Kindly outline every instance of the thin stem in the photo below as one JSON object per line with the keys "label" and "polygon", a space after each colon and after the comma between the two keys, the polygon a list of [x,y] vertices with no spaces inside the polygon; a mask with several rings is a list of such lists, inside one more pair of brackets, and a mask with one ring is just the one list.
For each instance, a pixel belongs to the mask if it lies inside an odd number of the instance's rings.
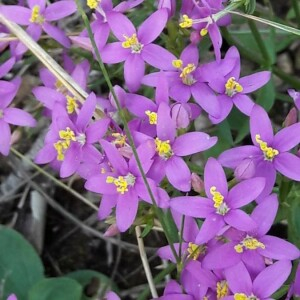
{"label": "thin stem", "polygon": [[185,222],[185,217],[186,216],[182,215],[181,220],[180,234],[179,247],[179,255],[180,259],[182,255],[182,248],[183,238],[183,234]]}
{"label": "thin stem", "polygon": [[252,20],[248,20],[248,23],[254,38],[261,52],[264,59],[265,65],[269,67],[271,66],[272,62],[270,55],[266,47],[266,45],[262,38],[262,37],[254,21]]}
{"label": "thin stem", "polygon": [[300,11],[299,4],[299,0],[292,0],[292,4],[295,14],[298,25],[298,28],[300,28]]}
{"label": "thin stem", "polygon": [[136,236],[138,244],[140,255],[145,272],[148,283],[150,288],[151,294],[153,298],[157,298],[158,296],[155,286],[150,268],[147,257],[144,247],[144,243],[142,238],[141,235],[141,230],[139,226],[136,226],[135,228]]}
{"label": "thin stem", "polygon": [[102,60],[97,46],[95,42],[94,36],[88,19],[86,14],[83,9],[79,0],[76,0],[77,7],[81,14],[85,25],[93,48],[99,65],[104,77],[110,91],[113,97],[116,104],[122,120],[124,124],[124,129],[126,133],[129,143],[131,147],[144,183],[148,192],[154,207],[156,213],[162,225],[165,234],[174,256],[179,264],[180,261],[177,254],[171,239],[166,224],[165,226],[164,216],[162,212],[158,207],[155,200],[153,193],[147,179],[140,160],[129,128],[126,118],[121,107],[120,102],[115,92],[107,71],[104,64]]}
{"label": "thin stem", "polygon": [[12,147],[11,146],[11,151],[18,157],[23,160],[35,169],[41,174],[42,174],[51,180],[57,185],[64,189],[83,202],[89,206],[96,211],[98,211],[98,207],[92,203],[80,194],[65,184],[60,181],[43,169],[34,163],[28,158],[22,154]]}

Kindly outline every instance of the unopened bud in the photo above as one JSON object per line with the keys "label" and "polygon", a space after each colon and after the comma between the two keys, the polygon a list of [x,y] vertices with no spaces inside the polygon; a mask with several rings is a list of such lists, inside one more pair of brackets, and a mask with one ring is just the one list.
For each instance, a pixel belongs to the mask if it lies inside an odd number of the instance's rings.
{"label": "unopened bud", "polygon": [[10,144],[13,145],[15,144],[20,140],[21,136],[21,131],[17,129],[18,130],[14,130],[11,136]]}
{"label": "unopened bud", "polygon": [[252,159],[248,158],[246,159],[244,159],[236,168],[234,172],[234,175],[237,180],[242,181],[240,180],[245,180],[253,177],[255,173],[255,164],[254,164]]}
{"label": "unopened bud", "polygon": [[158,3],[158,9],[165,8],[167,8],[168,12],[168,18],[170,18],[175,14],[176,8],[176,0],[159,0]]}
{"label": "unopened bud", "polygon": [[173,105],[171,109],[171,118],[175,121],[176,127],[176,128],[180,129],[181,128],[186,128],[189,126],[190,122],[190,115],[186,108],[183,104],[177,103]]}
{"label": "unopened bud", "polygon": [[199,43],[201,39],[200,34],[198,31],[195,31],[191,32],[190,36],[190,40],[192,44],[197,44]]}
{"label": "unopened bud", "polygon": [[113,225],[110,225],[104,234],[105,237],[111,237],[116,235],[120,233],[120,232],[116,224],[111,224]]}
{"label": "unopened bud", "polygon": [[290,89],[289,88],[288,93],[290,96],[291,97],[293,98],[295,105],[299,111],[300,109],[300,92],[294,90],[294,89]]}
{"label": "unopened bud", "polygon": [[297,115],[297,110],[294,106],[290,111],[286,117],[286,118],[283,124],[285,128],[286,127],[290,126],[296,123],[298,118]]}
{"label": "unopened bud", "polygon": [[193,188],[195,192],[202,193],[200,192],[204,191],[204,184],[203,180],[200,177],[200,176],[195,173],[192,173],[191,176],[191,180],[192,188]]}

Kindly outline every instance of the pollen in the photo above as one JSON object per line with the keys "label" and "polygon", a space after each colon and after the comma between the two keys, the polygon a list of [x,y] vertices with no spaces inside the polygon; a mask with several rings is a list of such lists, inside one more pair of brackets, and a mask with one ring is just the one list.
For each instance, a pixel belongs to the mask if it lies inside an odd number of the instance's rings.
{"label": "pollen", "polygon": [[68,114],[71,114],[75,112],[78,108],[78,104],[75,98],[68,95],[66,96],[67,102],[67,106],[66,106]]}
{"label": "pollen", "polygon": [[200,30],[200,34],[202,37],[207,35],[208,31],[207,28],[204,28]]}
{"label": "pollen", "polygon": [[173,60],[172,63],[173,67],[178,68],[176,69],[181,69],[183,65],[183,61],[179,59],[175,59],[177,60]]}
{"label": "pollen", "polygon": [[218,192],[216,187],[214,186],[213,185],[210,189],[210,193],[213,197],[212,199],[214,202],[214,207],[216,208],[216,212],[221,215],[225,215],[229,210],[229,208],[225,202],[224,201],[224,196],[219,192]]}
{"label": "pollen", "polygon": [[148,111],[145,111],[145,113],[149,118],[149,123],[152,125],[156,125],[157,123],[157,113],[153,112],[150,111],[150,110],[146,110]]}
{"label": "pollen", "polygon": [[257,239],[250,236],[245,237],[240,243],[233,247],[237,253],[243,253],[244,249],[249,250],[255,250],[259,248],[264,249],[265,249],[265,245],[263,243],[258,241]]}
{"label": "pollen", "polygon": [[226,280],[221,281],[217,282],[216,292],[217,294],[217,300],[219,300],[228,295],[229,290],[228,285]]}
{"label": "pollen", "polygon": [[179,24],[180,27],[183,28],[188,28],[192,27],[193,23],[193,20],[192,19],[188,17],[189,16],[185,14],[182,16],[182,20]]}
{"label": "pollen", "polygon": [[112,136],[116,139],[112,142],[114,145],[118,145],[122,147],[126,145],[126,135],[125,135],[118,133],[112,133]]}
{"label": "pollen", "polygon": [[268,147],[267,143],[262,140],[260,135],[258,134],[256,134],[255,137],[256,142],[259,144],[260,148],[264,155],[264,159],[270,161],[272,161],[276,155],[277,156],[279,153],[279,151],[278,150],[271,147]]}
{"label": "pollen", "polygon": [[71,141],[76,141],[75,134],[68,126],[66,129],[67,130],[60,130],[59,133],[60,140],[53,144],[54,147],[57,152],[57,160],[59,161],[63,161],[65,156],[64,154],[67,149],[69,148]]}
{"label": "pollen", "polygon": [[87,0],[87,6],[91,9],[96,9],[98,5],[101,1],[102,0]]}
{"label": "pollen", "polygon": [[225,85],[226,93],[229,97],[231,97],[238,93],[242,92],[243,91],[243,87],[236,81],[234,77],[230,77],[226,83]]}
{"label": "pollen", "polygon": [[234,296],[234,300],[248,300],[248,299],[247,295],[246,295],[242,293],[235,293]]}
{"label": "pollen", "polygon": [[193,243],[191,241],[188,245],[188,247],[187,252],[189,253],[188,258],[192,258],[193,260],[197,260],[201,254],[202,252],[201,246]]}
{"label": "pollen", "polygon": [[162,141],[158,138],[155,139],[156,151],[158,152],[159,156],[166,160],[170,158],[173,154],[172,147],[171,149],[170,140]]}
{"label": "pollen", "polygon": [[36,5],[32,8],[31,17],[29,21],[32,23],[35,23],[40,24],[44,23],[45,20],[43,16],[41,15],[40,14],[40,6],[38,5]]}
{"label": "pollen", "polygon": [[68,126],[66,129],[67,130],[60,130],[59,133],[60,138],[67,141],[76,141],[75,134]]}
{"label": "pollen", "polygon": [[125,48],[131,48],[131,52],[134,53],[141,53],[142,47],[143,49],[143,44],[142,44],[139,42],[136,34],[134,34],[130,37],[123,35],[126,41],[122,42],[122,47]]}
{"label": "pollen", "polygon": [[180,75],[180,79],[181,77],[183,83],[187,85],[191,85],[195,83],[197,81],[194,78],[192,73],[195,71],[196,67],[194,64],[190,63],[185,67],[180,69],[182,70]]}
{"label": "pollen", "polygon": [[106,181],[106,183],[113,184],[117,187],[116,188],[117,192],[123,195],[126,192],[128,192],[128,187],[130,186],[134,186],[136,178],[130,173],[128,175],[124,176],[119,176],[116,178],[111,176],[107,176]]}

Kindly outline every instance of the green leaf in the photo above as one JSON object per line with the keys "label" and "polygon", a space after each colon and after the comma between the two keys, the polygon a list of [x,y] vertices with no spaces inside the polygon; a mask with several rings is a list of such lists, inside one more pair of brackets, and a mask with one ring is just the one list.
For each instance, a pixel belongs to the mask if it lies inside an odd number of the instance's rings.
{"label": "green leaf", "polygon": [[29,292],[28,300],[81,300],[82,288],[80,284],[73,279],[67,278],[61,277],[63,278],[51,278],[43,279],[33,286]]}
{"label": "green leaf", "polygon": [[19,300],[27,300],[27,292],[34,284],[43,278],[44,269],[41,261],[34,249],[20,234],[13,230],[0,226],[0,278],[4,285],[4,299],[11,293],[15,293]]}
{"label": "green leaf", "polygon": [[256,0],[247,0],[245,3],[245,11],[247,14],[251,14],[254,13],[256,6]]}
{"label": "green leaf", "polygon": [[260,105],[267,111],[269,111],[272,107],[275,101],[276,94],[274,81],[271,77],[271,80],[263,87],[255,94],[257,94],[257,98],[256,103]]}
{"label": "green leaf", "polygon": [[[111,280],[105,275],[101,273],[91,270],[80,270],[67,274],[66,276],[75,280],[81,285],[84,291],[81,300],[86,300],[93,299],[93,295],[95,295],[96,296],[98,291],[104,289],[108,287],[113,290],[116,291],[117,289],[116,285],[111,283]],[[112,285],[111,287],[109,286]],[[90,296],[92,297],[87,297]]]}
{"label": "green leaf", "polygon": [[152,218],[148,220],[146,226],[143,231],[141,235],[142,238],[144,238],[149,234],[153,227],[154,223],[154,222],[153,218]]}

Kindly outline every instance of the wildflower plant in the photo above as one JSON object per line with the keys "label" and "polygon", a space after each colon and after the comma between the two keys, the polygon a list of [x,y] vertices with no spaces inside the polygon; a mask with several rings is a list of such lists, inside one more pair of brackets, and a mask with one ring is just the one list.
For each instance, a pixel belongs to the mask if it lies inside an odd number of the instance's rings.
{"label": "wildflower plant", "polygon": [[[110,226],[103,236],[107,238],[119,233],[135,231],[152,298],[167,300],[226,299],[243,300],[279,299],[287,293],[287,298],[299,296],[300,271],[292,272],[292,267],[296,270],[300,255],[299,200],[300,162],[299,154],[300,132],[299,112],[300,82],[275,66],[276,48],[268,50],[268,45],[255,21],[271,25],[273,43],[277,42],[274,27],[290,35],[300,35],[299,29],[251,15],[255,10],[255,0],[240,0],[158,1],[151,5],[142,0],[133,0],[114,2],[110,0],[87,0],[85,4],[78,0],[47,1],[27,0],[15,5],[0,5],[0,18],[4,39],[0,46],[3,56],[0,68],[0,153],[6,157],[12,149],[13,154],[23,157],[13,145],[16,141],[11,134],[12,126],[35,127],[40,118],[49,119],[43,144],[30,164],[57,183],[57,179],[36,165],[50,164],[61,178],[80,178],[84,183],[84,189],[94,193],[101,199],[98,207],[62,183],[58,183],[97,211],[99,221],[106,221]],[[32,92],[38,104],[33,110],[23,103],[14,102],[22,81],[15,70],[33,53],[46,67],[39,70],[41,85],[33,87]],[[166,261],[169,266],[157,276],[170,275],[163,291],[157,292],[143,246],[143,240],[151,230],[162,231],[168,244],[157,244],[157,256]],[[248,19],[250,36],[259,52],[256,56],[236,38],[230,24],[235,21],[232,14]],[[9,299],[24,299],[26,292],[32,300],[41,286],[55,290],[41,274],[37,280],[28,284],[26,291],[13,290],[12,285],[4,286],[3,296]],[[290,112],[284,111],[277,121],[272,115],[276,110],[274,74],[291,87],[279,99],[289,99],[288,107],[295,106]],[[288,229],[288,237],[282,238],[269,233],[273,225],[282,222]],[[62,20],[71,15],[76,19],[78,32],[64,31]],[[63,49],[60,59],[63,63],[63,69],[47,53],[52,47]],[[258,71],[245,71],[242,64],[245,57],[261,66]],[[119,299],[116,293],[110,292],[108,283],[98,296],[106,295],[106,299]],[[296,17],[300,17],[300,6],[293,0],[293,7]],[[147,289],[138,296],[140,300],[149,298]],[[77,290],[79,300],[83,295],[83,288],[77,284]],[[53,44],[43,41],[44,38],[59,42]],[[9,31],[15,37],[6,39]],[[13,280],[14,273],[7,273]]]}

